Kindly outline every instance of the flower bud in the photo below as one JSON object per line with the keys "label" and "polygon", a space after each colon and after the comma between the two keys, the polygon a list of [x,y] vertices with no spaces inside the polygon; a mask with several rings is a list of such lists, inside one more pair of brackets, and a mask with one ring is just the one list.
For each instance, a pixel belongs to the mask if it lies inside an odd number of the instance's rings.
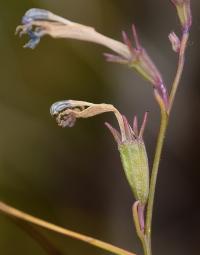
{"label": "flower bud", "polygon": [[177,10],[177,13],[183,29],[183,31],[187,31],[186,32],[190,29],[192,22],[192,16],[191,11],[190,0],[171,0],[171,1],[175,6]]}
{"label": "flower bud", "polygon": [[180,45],[181,45],[179,37],[173,32],[171,32],[168,37],[171,43],[173,51],[177,53],[180,51]]}

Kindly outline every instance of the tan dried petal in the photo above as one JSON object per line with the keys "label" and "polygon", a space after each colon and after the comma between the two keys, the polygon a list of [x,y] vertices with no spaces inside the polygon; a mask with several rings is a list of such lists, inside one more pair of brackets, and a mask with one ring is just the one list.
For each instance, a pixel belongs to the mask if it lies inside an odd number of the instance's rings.
{"label": "tan dried petal", "polygon": [[[37,28],[36,31],[32,31],[33,36],[38,37],[45,35],[49,35],[54,38],[69,38],[74,39],[91,42],[95,43],[100,44],[109,48],[124,58],[130,60],[132,56],[127,46],[123,43],[103,35],[99,33],[92,27],[73,22],[52,13],[46,10],[39,9],[33,8],[26,12],[22,20],[23,25],[18,27],[17,28],[16,32],[19,32],[19,30],[22,30],[21,35],[27,32],[28,34],[34,25]],[[26,46],[33,48],[36,46],[31,44]]]}
{"label": "tan dried petal", "polygon": [[109,104],[95,104],[83,101],[71,100],[64,100],[66,101],[61,101],[54,103],[51,107],[50,111],[51,115],[56,117],[57,122],[59,126],[66,127],[72,127],[75,123],[76,119],[81,118],[88,118],[104,113],[109,112],[113,112],[115,115],[117,119],[120,128],[122,139],[123,142],[126,139],[125,132],[124,124],[122,115],[119,112],[113,105]]}

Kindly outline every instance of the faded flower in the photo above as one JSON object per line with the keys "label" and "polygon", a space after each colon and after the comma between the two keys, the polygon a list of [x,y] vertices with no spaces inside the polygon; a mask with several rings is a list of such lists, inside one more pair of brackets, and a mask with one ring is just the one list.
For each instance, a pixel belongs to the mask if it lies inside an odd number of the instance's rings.
{"label": "faded flower", "polygon": [[[141,75],[152,84],[158,90],[162,97],[164,97],[162,89],[160,89],[164,84],[160,73],[155,65],[149,56],[146,51],[141,45],[138,38],[136,31],[135,26],[132,27],[133,37],[134,40],[132,44],[125,32],[122,33],[123,37],[123,43],[103,35],[97,32],[94,28],[73,22],[52,13],[46,10],[39,9],[33,8],[26,12],[22,19],[22,25],[17,27],[16,32],[21,36],[24,34],[28,34],[31,40],[23,47],[33,49],[37,46],[41,39],[44,35],[48,35],[54,38],[68,38],[91,42],[99,44],[104,46],[110,49],[118,55],[115,55],[106,53],[105,55],[107,60],[110,61],[125,64],[133,68]],[[132,45],[135,44],[135,47]]]}
{"label": "faded flower", "polygon": [[118,144],[118,148],[120,153],[122,163],[127,179],[135,197],[141,204],[145,205],[147,201],[149,189],[149,171],[147,155],[143,139],[144,128],[145,128],[147,117],[147,113],[145,115],[142,126],[139,132],[138,128],[138,124],[137,117],[134,117],[133,128],[131,128],[126,118],[120,114],[118,110],[112,105],[108,104],[95,104],[83,101],[69,100],[65,100],[54,103],[51,107],[50,110],[51,115],[56,118],[58,125],[62,127],[72,127],[75,123],[78,118],[88,118],[100,114],[107,112],[113,112],[117,119],[120,128],[120,132],[113,128],[110,124],[106,123],[107,127],[109,128]]}

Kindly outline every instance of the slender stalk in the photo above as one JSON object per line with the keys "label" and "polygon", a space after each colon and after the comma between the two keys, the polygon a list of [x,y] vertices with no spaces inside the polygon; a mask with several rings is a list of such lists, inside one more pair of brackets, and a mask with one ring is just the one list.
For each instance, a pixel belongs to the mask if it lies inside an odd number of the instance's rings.
{"label": "slender stalk", "polygon": [[146,229],[146,234],[148,241],[149,246],[151,246],[151,230],[152,222],[153,206],[154,202],[155,190],[156,185],[157,177],[159,166],[162,150],[164,142],[165,135],[168,123],[168,115],[165,109],[165,108],[162,107],[161,110],[161,121],[158,139],[157,141],[156,150],[153,166],[152,171],[150,186],[149,197],[147,208],[146,224],[145,231]]}
{"label": "slender stalk", "polygon": [[145,235],[143,239],[140,239],[142,246],[144,254],[145,255],[150,255],[151,253],[151,252],[148,240],[146,236]]}
{"label": "slender stalk", "polygon": [[117,255],[135,255],[135,254],[115,246],[110,244],[91,237],[86,235],[81,234],[61,227],[30,215],[14,208],[0,201],[0,212],[4,213],[4,214],[12,216],[15,218],[20,219],[22,220],[44,228],[58,233],[72,238],[80,240],[89,244],[97,247],[110,252]]}
{"label": "slender stalk", "polygon": [[181,43],[179,55],[178,66],[176,74],[174,81],[172,85],[172,87],[169,100],[169,106],[168,113],[170,113],[172,108],[176,93],[182,76],[185,60],[185,53],[189,36],[189,34],[190,33],[186,32],[184,34],[183,32]]}
{"label": "slender stalk", "polygon": [[174,101],[177,90],[182,76],[185,60],[185,53],[189,36],[189,32],[183,32],[180,48],[179,55],[178,65],[177,70],[174,81],[172,85],[172,87],[169,99],[169,106],[167,110],[166,109],[166,108],[160,99],[158,101],[160,107],[161,113],[161,121],[159,133],[157,142],[155,155],[153,165],[151,178],[150,185],[149,198],[147,208],[146,223],[145,228],[145,232],[147,239],[147,244],[149,248],[149,252],[148,255],[152,255],[151,246],[151,239],[152,221],[153,209],[155,193],[156,184],[158,172],[161,156],[163,146],[169,118]]}
{"label": "slender stalk", "polygon": [[150,254],[149,252],[149,248],[147,239],[145,235],[144,230],[141,229],[141,223],[139,217],[138,209],[140,205],[140,202],[138,201],[136,201],[133,206],[132,208],[133,218],[135,225],[137,235],[139,238],[141,242],[144,253],[144,255],[148,255]]}

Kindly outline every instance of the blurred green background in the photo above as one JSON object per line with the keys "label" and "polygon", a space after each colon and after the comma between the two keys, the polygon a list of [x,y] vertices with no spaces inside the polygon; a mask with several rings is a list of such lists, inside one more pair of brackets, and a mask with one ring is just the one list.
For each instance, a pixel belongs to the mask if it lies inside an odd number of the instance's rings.
{"label": "blurred green background", "polygon": [[[131,33],[131,23],[135,23],[144,46],[162,71],[166,84],[170,84],[174,76],[176,65],[176,55],[172,52],[167,36],[172,29],[179,33],[179,23],[170,1],[120,0],[48,0],[22,1],[0,0],[0,113],[1,118],[0,133],[0,199],[18,208],[62,226],[108,241],[141,254],[140,248],[132,222],[131,207],[134,201],[122,170],[116,144],[104,125],[104,121],[117,125],[111,113],[91,119],[78,121],[73,129],[60,129],[49,114],[49,107],[56,101],[66,99],[76,99],[99,103],[103,102],[113,104],[131,120],[136,113],[141,121],[145,110],[150,111],[148,126],[145,133],[145,137],[151,165],[159,123],[159,112],[153,98],[151,86],[126,67],[114,64],[106,63],[101,53],[110,51],[100,46],[71,40],[55,40],[46,36],[35,50],[22,49],[22,45],[27,41],[26,37],[20,39],[14,35],[15,27],[20,24],[21,18],[27,9],[34,7],[44,8],[74,21],[95,27],[100,32],[121,41],[121,29]],[[157,188],[154,216],[153,241],[154,254],[177,255],[200,254],[200,207],[199,203],[200,171],[199,155],[200,129],[199,111],[200,107],[200,68],[200,1],[191,0],[194,18],[192,31],[187,53],[188,58],[180,89],[176,99],[162,159]],[[0,250],[3,255],[20,254],[33,254],[44,255],[45,253],[38,244],[4,216],[0,215]],[[46,235],[66,254],[87,255],[109,254],[86,244],[45,231]]]}

